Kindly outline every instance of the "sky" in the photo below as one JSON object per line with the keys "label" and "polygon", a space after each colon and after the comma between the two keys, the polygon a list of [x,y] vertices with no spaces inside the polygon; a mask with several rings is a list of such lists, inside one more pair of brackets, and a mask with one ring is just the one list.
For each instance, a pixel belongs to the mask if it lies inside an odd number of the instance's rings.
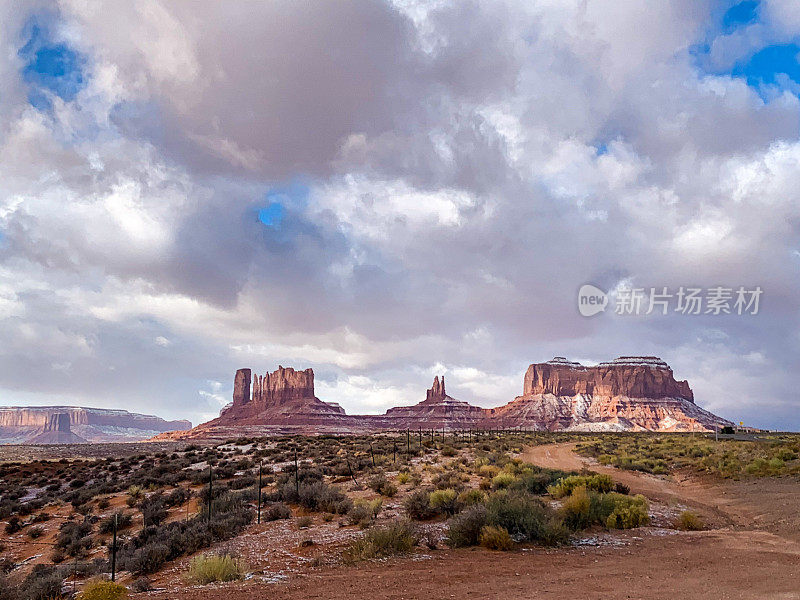
{"label": "sky", "polygon": [[[315,369],[317,396],[358,414],[421,401],[435,374],[446,375],[448,394],[486,407],[504,404],[521,393],[526,365],[560,355],[589,365],[623,355],[658,355],[691,385],[698,404],[726,418],[768,428],[800,430],[797,372],[800,365],[800,9],[795,0],[650,2],[585,0],[260,2],[254,3],[65,0],[0,4],[0,405],[72,404],[125,409],[200,422],[214,416],[231,397],[234,370],[246,366],[262,374],[280,365]],[[681,313],[615,314],[622,289],[762,289],[757,314]],[[607,309],[589,318],[578,312],[578,290],[586,283],[611,294]]]}

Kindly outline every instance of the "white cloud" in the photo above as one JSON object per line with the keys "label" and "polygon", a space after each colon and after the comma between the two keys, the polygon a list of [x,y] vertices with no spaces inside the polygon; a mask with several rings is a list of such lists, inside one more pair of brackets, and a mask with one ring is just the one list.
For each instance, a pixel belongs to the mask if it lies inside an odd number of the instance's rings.
{"label": "white cloud", "polygon": [[[151,1],[135,4],[60,3],[54,33],[86,56],[85,87],[70,102],[54,97],[52,112],[29,106],[19,50],[27,15],[0,10],[0,81],[0,336],[0,386],[6,398],[46,400],[57,393],[84,403],[108,403],[107,380],[133,408],[202,418],[226,403],[235,367],[314,366],[320,396],[357,413],[420,400],[434,373],[446,372],[450,394],[489,406],[518,395],[527,363],[565,354],[596,361],[636,352],[661,354],[695,386],[697,398],[730,417],[738,411],[774,423],[797,418],[785,401],[800,339],[782,334],[797,324],[798,182],[800,101],[789,89],[774,93],[767,102],[742,79],[703,73],[688,50],[711,32],[712,3],[569,2],[423,3],[251,4],[241,10],[211,3],[202,6]],[[623,280],[642,285],[763,285],[765,308],[757,321],[583,320],[574,309],[574,291],[589,280],[609,290]],[[724,65],[796,31],[786,2],[763,3],[764,22],[712,40],[709,64]],[[280,226],[264,228],[256,216],[276,187],[285,210]]]}

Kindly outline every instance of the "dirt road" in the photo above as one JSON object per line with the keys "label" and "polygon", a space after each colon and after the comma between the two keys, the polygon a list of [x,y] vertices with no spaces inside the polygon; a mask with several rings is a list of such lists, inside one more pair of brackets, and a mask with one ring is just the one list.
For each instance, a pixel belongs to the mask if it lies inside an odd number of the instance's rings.
{"label": "dirt road", "polygon": [[578,470],[588,468],[595,472],[610,474],[614,480],[628,486],[632,493],[640,493],[653,500],[669,505],[682,505],[699,513],[708,525],[715,528],[736,525],[745,525],[752,522],[756,512],[745,505],[735,502],[734,496],[730,495],[725,488],[717,483],[707,484],[695,478],[661,477],[639,472],[622,470],[601,465],[595,461],[580,456],[574,453],[575,443],[563,443],[529,447],[523,455],[523,459],[539,466],[568,470]]}

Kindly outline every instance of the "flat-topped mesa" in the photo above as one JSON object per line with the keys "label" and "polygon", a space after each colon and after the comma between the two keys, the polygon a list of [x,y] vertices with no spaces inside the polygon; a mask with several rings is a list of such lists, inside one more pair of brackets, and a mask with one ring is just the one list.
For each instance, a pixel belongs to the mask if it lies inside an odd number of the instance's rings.
{"label": "flat-topped mesa", "polygon": [[574,396],[581,394],[589,396],[643,398],[655,399],[666,398],[678,398],[694,402],[693,394],[687,381],[676,381],[670,368],[661,358],[650,356],[633,357],[627,356],[589,367],[557,357],[547,362],[530,365],[525,375],[523,396],[531,396],[541,394],[551,394],[557,396]]}
{"label": "flat-topped mesa", "polygon": [[265,408],[279,406],[295,400],[314,399],[314,376],[313,369],[309,368],[302,371],[280,366],[276,371],[261,376],[257,375],[251,376],[251,369],[241,369],[237,370],[234,382],[233,403],[235,407],[248,404]]}

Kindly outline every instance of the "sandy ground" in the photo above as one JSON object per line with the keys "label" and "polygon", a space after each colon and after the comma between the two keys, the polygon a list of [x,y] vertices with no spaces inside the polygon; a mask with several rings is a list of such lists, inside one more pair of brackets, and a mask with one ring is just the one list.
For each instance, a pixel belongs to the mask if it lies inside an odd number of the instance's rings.
{"label": "sandy ground", "polygon": [[793,480],[762,480],[728,483],[712,482],[685,475],[657,477],[599,466],[572,453],[573,444],[559,444],[530,448],[523,458],[542,466],[576,469],[586,466],[605,472],[651,499],[655,511],[664,509],[669,515],[688,507],[700,513],[712,529],[700,532],[680,532],[658,528],[609,533],[599,532],[591,545],[558,549],[528,548],[505,554],[480,549],[431,551],[409,558],[369,563],[353,567],[324,567],[296,574],[288,580],[191,587],[176,592],[151,592],[148,596],[159,598],[214,599],[224,595],[229,600],[316,598],[336,599],[385,598],[393,599],[482,598],[527,599],[626,598],[649,599],[675,598],[800,599],[800,517],[797,513],[800,482]]}

